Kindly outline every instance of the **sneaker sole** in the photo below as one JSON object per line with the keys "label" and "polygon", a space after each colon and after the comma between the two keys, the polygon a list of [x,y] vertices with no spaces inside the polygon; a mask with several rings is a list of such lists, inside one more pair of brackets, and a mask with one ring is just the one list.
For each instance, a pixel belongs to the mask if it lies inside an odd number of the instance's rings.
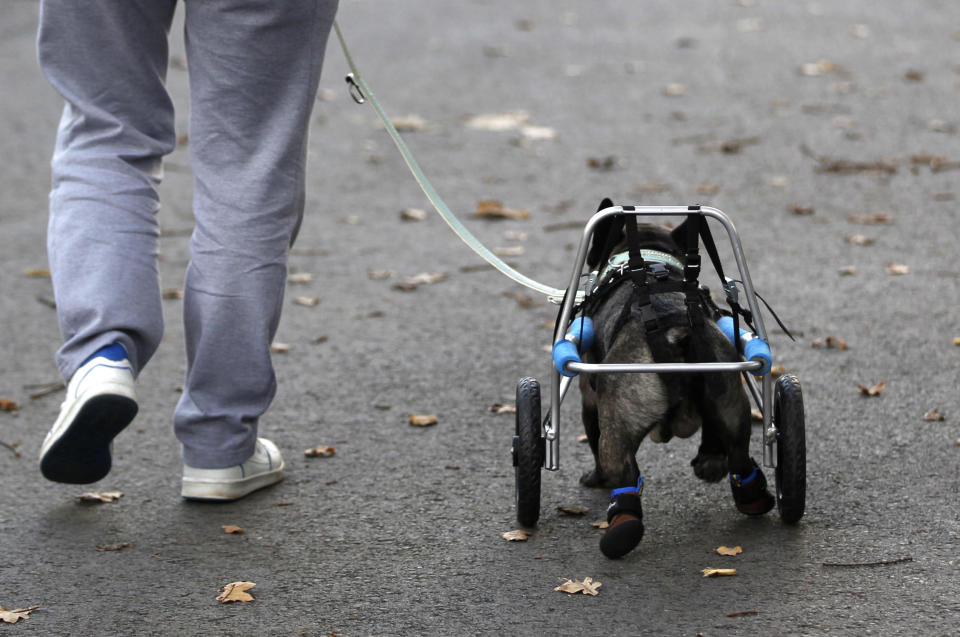
{"label": "sneaker sole", "polygon": [[102,480],[109,472],[112,465],[110,446],[113,439],[131,422],[138,412],[137,401],[127,396],[116,394],[99,394],[84,401],[63,432],[45,451],[40,461],[41,472],[48,480],[72,484],[87,484]]}
{"label": "sneaker sole", "polygon": [[185,499],[192,501],[225,502],[236,500],[244,497],[255,491],[275,484],[283,480],[284,464],[282,463],[276,469],[245,479],[226,482],[214,482],[183,479],[181,496]]}

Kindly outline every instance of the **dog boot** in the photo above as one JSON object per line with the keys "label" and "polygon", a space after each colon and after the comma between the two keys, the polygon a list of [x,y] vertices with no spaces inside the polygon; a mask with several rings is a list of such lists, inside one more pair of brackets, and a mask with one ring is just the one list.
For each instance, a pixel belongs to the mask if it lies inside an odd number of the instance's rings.
{"label": "dog boot", "polygon": [[634,549],[642,539],[644,532],[641,498],[643,487],[643,479],[641,475],[636,487],[617,488],[611,492],[611,502],[607,510],[607,519],[609,526],[600,541],[600,550],[607,558],[614,559],[622,557]]}
{"label": "dog boot", "polygon": [[742,513],[753,516],[765,514],[772,509],[775,504],[775,498],[768,490],[765,476],[755,461],[751,458],[752,471],[747,475],[730,473],[730,483],[733,496],[737,509]]}

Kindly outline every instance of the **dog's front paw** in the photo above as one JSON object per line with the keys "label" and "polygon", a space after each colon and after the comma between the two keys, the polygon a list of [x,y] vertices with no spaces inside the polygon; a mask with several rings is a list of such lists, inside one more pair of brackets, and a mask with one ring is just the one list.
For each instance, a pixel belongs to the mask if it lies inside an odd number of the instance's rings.
{"label": "dog's front paw", "polygon": [[695,475],[702,480],[710,482],[717,482],[723,479],[728,473],[728,466],[726,454],[706,453],[700,451],[697,455],[691,462]]}
{"label": "dog's front paw", "polygon": [[602,473],[599,469],[593,469],[582,474],[579,480],[580,484],[587,487],[596,488],[605,486],[605,479]]}

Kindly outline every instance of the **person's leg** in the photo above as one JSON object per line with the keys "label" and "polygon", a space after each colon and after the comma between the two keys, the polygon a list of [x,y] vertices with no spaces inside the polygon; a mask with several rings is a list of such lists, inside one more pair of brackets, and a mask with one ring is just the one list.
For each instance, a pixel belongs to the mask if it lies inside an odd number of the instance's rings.
{"label": "person's leg", "polygon": [[183,446],[183,460],[188,467],[213,471],[246,462],[255,451],[258,421],[275,395],[276,384],[269,348],[278,324],[285,285],[287,253],[303,214],[307,132],[327,40],[337,4],[336,0],[186,0],[186,39],[191,81],[191,159],[195,174],[195,227],[184,289],[184,317],[188,365],[185,388],[175,412],[175,431]]}
{"label": "person's leg", "polygon": [[164,86],[168,52],[167,36],[176,0],[105,0],[84,4],[69,0],[42,0],[38,48],[40,66],[51,84],[66,100],[52,163],[48,250],[60,326],[64,342],[57,355],[58,368],[66,380],[97,350],[114,342],[124,346],[136,374],[155,352],[163,330],[157,267],[157,185],[161,176],[161,158],[175,147],[173,107]]}
{"label": "person's leg", "polygon": [[45,478],[62,482],[87,483],[102,479],[111,468],[110,443],[138,412],[133,379],[154,353],[163,333],[157,267],[157,198],[155,187],[160,178],[160,158],[174,148],[173,109],[163,84],[167,61],[167,35],[176,0],[106,0],[83,4],[68,0],[42,0],[37,54],[44,74],[66,101],[52,163],[48,250],[59,322],[64,342],[57,354],[58,369],[68,382],[67,395],[58,418],[41,446],[40,467]]}

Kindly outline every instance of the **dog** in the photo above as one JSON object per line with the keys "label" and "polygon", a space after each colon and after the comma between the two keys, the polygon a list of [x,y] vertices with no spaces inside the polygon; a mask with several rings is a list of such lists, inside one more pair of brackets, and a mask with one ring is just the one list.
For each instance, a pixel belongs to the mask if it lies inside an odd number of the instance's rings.
{"label": "dog", "polygon": [[[581,375],[582,419],[596,466],[580,478],[584,486],[614,488],[607,515],[609,526],[601,541],[601,551],[609,558],[620,558],[637,546],[643,535],[641,498],[643,483],[635,455],[644,437],[663,444],[673,437],[686,438],[702,430],[698,452],[691,462],[696,477],[714,483],[729,475],[736,508],[746,515],[763,515],[775,505],[762,471],[749,454],[751,418],[749,401],[738,372],[708,372],[704,373],[626,373]],[[740,360],[732,343],[715,324],[721,313],[704,288],[700,287],[700,302],[694,304],[682,290],[658,293],[652,284],[646,309],[639,306],[645,298],[631,276],[622,276],[588,306],[594,329],[593,345],[582,354],[586,363],[629,363],[712,362]],[[688,220],[673,230],[658,225],[637,224],[634,242],[653,256],[653,263],[646,259],[648,280],[682,281]],[[604,271],[612,253],[628,250],[624,216],[607,216],[595,228],[586,261],[591,271]],[[608,199],[601,203],[600,210],[613,205]]]}

